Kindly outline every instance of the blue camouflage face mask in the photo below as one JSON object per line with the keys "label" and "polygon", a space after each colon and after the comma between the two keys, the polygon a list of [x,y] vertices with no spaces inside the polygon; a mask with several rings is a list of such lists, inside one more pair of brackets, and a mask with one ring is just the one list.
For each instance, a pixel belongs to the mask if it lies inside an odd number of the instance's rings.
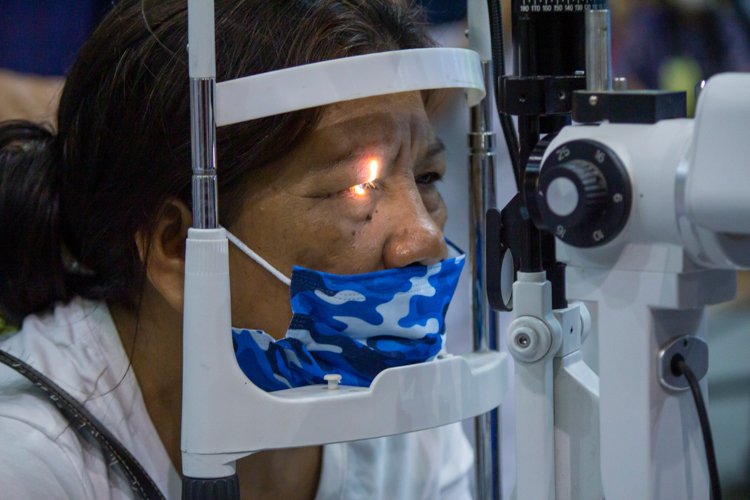
{"label": "blue camouflage face mask", "polygon": [[294,266],[291,281],[227,231],[228,238],[241,250],[290,287],[293,316],[285,338],[276,341],[269,335],[259,330],[234,328],[232,332],[236,358],[242,370],[255,385],[269,392],[325,382],[324,376],[330,374],[341,375],[341,385],[368,387],[379,373],[388,368],[420,363],[434,359],[442,349],[445,335],[445,317],[465,262],[465,254],[448,242],[460,255],[431,266],[412,266],[344,277]]}

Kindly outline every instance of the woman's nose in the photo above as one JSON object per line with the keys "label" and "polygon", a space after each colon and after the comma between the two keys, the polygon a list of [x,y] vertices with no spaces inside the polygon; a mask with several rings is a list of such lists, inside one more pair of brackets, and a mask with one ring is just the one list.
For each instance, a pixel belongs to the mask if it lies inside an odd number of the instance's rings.
{"label": "woman's nose", "polygon": [[416,186],[400,193],[390,208],[391,227],[390,234],[383,250],[384,265],[388,269],[405,267],[413,264],[430,265],[440,262],[447,257],[448,252],[442,229],[445,220],[437,222],[427,210]]}

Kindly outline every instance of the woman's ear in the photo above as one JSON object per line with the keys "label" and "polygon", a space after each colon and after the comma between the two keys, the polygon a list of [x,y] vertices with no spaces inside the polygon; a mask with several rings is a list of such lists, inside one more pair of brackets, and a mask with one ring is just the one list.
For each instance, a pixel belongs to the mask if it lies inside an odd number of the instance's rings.
{"label": "woman's ear", "polygon": [[153,286],[176,311],[183,312],[185,259],[186,242],[188,231],[192,224],[192,213],[180,199],[173,199],[165,202],[152,233],[148,235],[143,231],[139,231],[136,235],[136,242],[141,260],[146,263],[147,277],[149,281]]}

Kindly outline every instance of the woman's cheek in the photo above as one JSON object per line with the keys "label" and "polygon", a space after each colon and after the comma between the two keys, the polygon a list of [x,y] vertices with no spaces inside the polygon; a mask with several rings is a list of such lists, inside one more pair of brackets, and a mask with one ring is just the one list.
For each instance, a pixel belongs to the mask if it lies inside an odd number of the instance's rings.
{"label": "woman's cheek", "polygon": [[443,231],[448,218],[447,208],[441,198],[440,202],[440,206],[434,212],[430,212],[432,217],[436,224],[440,227],[441,231]]}
{"label": "woman's cheek", "polygon": [[351,231],[347,231],[345,227],[346,223],[342,220],[329,215],[320,217],[316,222],[307,226],[303,236],[296,242],[293,254],[294,265],[325,272],[332,272],[340,259],[343,249],[351,247],[352,236]]}
{"label": "woman's cheek", "polygon": [[382,225],[382,221],[376,215],[365,224],[355,223],[346,217],[340,217],[336,219],[330,219],[324,227],[320,226],[310,233],[306,248],[300,248],[297,252],[297,259],[298,265],[324,272],[345,275],[358,274],[376,271],[382,259],[382,236],[387,228]]}
{"label": "woman's cheek", "polygon": [[376,189],[366,188],[362,190],[351,190],[340,194],[334,205],[335,217],[348,219],[349,222],[360,224],[370,221],[375,211],[382,193]]}
{"label": "woman's cheek", "polygon": [[338,193],[305,214],[301,222],[308,240],[306,243],[314,247],[328,250],[316,252],[316,258],[324,257],[326,261],[330,255],[341,253],[345,249],[350,249],[365,231],[372,231],[373,219],[377,219],[377,212],[380,194],[367,192],[362,195],[355,193],[343,193]]}
{"label": "woman's cheek", "polygon": [[[447,211],[446,206],[442,197],[437,189],[433,184],[420,188],[420,193],[425,209],[434,217],[439,216],[443,218],[442,223],[445,223],[445,219],[447,218]],[[438,222],[437,218],[435,222]]]}

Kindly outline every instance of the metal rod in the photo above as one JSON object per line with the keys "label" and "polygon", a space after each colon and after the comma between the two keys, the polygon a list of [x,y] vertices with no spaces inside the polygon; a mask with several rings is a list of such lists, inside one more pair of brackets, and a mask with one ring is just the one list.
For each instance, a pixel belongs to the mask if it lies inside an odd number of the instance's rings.
{"label": "metal rod", "polygon": [[193,176],[192,181],[193,207],[193,227],[200,229],[213,229],[218,228],[218,197],[216,177],[216,126],[214,112],[215,78],[190,78],[191,109],[192,161]]}
{"label": "metal rod", "polygon": [[586,12],[586,62],[587,90],[592,91],[612,91],[611,54],[610,10],[603,10],[593,10]]}
{"label": "metal rod", "polygon": [[[496,137],[494,132],[492,119],[494,112],[493,93],[488,89],[486,98],[479,104],[471,109],[471,131],[469,135],[470,162],[470,250],[472,257],[472,321],[473,347],[475,351],[484,351],[498,349],[497,330],[498,321],[497,314],[489,305],[486,290],[485,214],[491,208],[495,208],[497,203],[496,197],[495,172],[496,165],[495,148]],[[475,419],[477,499],[500,500],[502,493],[500,475],[500,413],[496,409]],[[493,89],[491,62],[484,61],[482,65],[486,88]]]}
{"label": "metal rod", "polygon": [[[515,75],[522,77],[538,75],[537,40],[537,24],[529,14],[521,14],[514,16],[513,22],[514,48],[515,55],[514,64]],[[530,218],[526,217],[518,222],[521,234],[520,267],[519,271],[528,272],[537,272],[542,269],[540,239],[539,231],[534,225]],[[529,157],[539,138],[539,116],[522,115],[518,117],[518,124],[520,159],[519,167],[516,172],[517,187],[521,190],[524,184],[525,170]],[[523,212],[528,212],[524,206]]]}
{"label": "metal rod", "polygon": [[[542,270],[541,237],[539,230],[535,226],[530,218],[527,217],[518,223],[522,226],[522,246],[520,260],[520,267],[519,271],[526,272],[538,272]],[[539,129],[540,121],[538,116],[519,116],[518,121],[521,164],[525,167],[533,150],[540,138],[540,133]],[[523,174],[516,180],[520,188],[524,185],[524,175]]]}
{"label": "metal rod", "polygon": [[502,488],[500,470],[500,414],[499,409],[495,409],[490,412],[475,417],[476,462],[475,466],[476,470],[477,492],[476,499],[481,500],[501,500]]}

